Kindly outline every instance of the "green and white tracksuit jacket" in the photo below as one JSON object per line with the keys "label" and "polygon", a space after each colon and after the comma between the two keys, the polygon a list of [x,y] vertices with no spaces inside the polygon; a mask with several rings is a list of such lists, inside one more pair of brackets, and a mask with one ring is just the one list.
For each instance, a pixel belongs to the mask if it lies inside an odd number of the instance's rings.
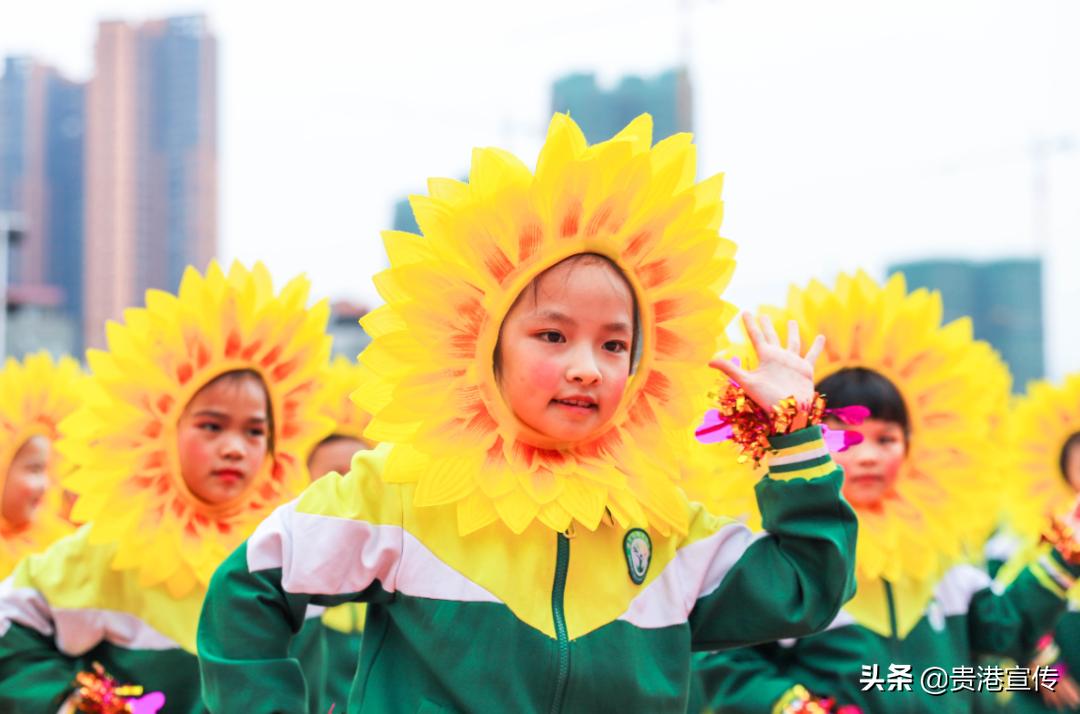
{"label": "green and white tracksuit jacket", "polygon": [[327,651],[326,694],[324,704],[334,706],[334,714],[347,714],[348,695],[357,670],[366,612],[366,604],[349,602],[326,610],[322,618]]}
{"label": "green and white tracksuit jacket", "polygon": [[[195,645],[196,627],[205,591],[199,587],[180,599],[172,596],[162,587],[140,588],[136,572],[111,568],[116,545],[91,545],[87,539],[89,527],[85,526],[40,553],[24,559],[0,585],[0,712],[7,714],[50,714],[57,711],[73,691],[75,675],[99,661],[118,682],[142,685],[146,691],[161,691],[167,696],[163,714],[184,714],[207,711],[202,703]],[[305,671],[321,687],[325,669],[326,647],[318,617],[320,608],[307,613],[311,623],[294,642],[291,652],[302,661]],[[290,712],[324,711],[320,688],[308,706],[303,703]]]}
{"label": "green and white tracksuit jacket", "polygon": [[[1074,680],[1080,682],[1080,591],[1070,599],[1067,612],[1063,615],[1052,632],[1053,640],[1059,654],[1054,663],[1063,664],[1065,673]],[[1047,704],[1041,693],[1034,691],[1020,691],[1013,693],[999,705],[998,711],[1014,712],[1018,714],[1039,714],[1063,711],[1068,712],[1080,712],[1080,707],[1076,707],[1060,710]]]}
{"label": "green and white tracksuit jacket", "polygon": [[[212,712],[293,713],[304,703],[304,675],[285,652],[308,604],[330,606],[351,600],[369,603],[359,669],[350,693],[349,712],[639,712],[684,714],[689,684],[691,649],[714,649],[807,634],[828,624],[853,592],[852,567],[857,525],[854,513],[841,497],[842,472],[833,464],[817,427],[775,439],[771,473],[756,488],[767,533],[754,534],[737,522],[717,518],[692,505],[688,534],[664,536],[649,529],[623,530],[610,523],[569,537],[538,525],[515,537],[499,522],[465,537],[458,536],[454,507],[412,508],[412,485],[386,484],[379,476],[388,448],[357,453],[349,476],[327,476],[313,484],[299,499],[278,509],[215,573],[205,602],[198,638],[205,698]],[[630,566],[630,551],[647,558]],[[641,548],[646,534],[652,548]]]}
{"label": "green and white tracksuit jacket", "polygon": [[[1064,665],[1065,672],[1076,681],[1080,681],[1080,586],[1074,586],[1070,592],[1067,610],[1052,631],[1053,646],[1059,651],[1055,662]],[[1033,545],[1009,531],[997,533],[987,544],[985,551],[989,573],[996,577],[1001,567],[1013,559],[1010,569],[1015,567],[1015,558],[1028,559]],[[995,699],[996,706],[983,708],[988,712],[1015,712],[1019,714],[1047,714],[1060,711],[1080,712],[1080,707],[1059,710],[1047,704],[1041,693],[1033,691],[1020,691]],[[1013,666],[1015,662],[1005,662],[1005,666]],[[1022,662],[1020,666],[1029,666]]]}
{"label": "green and white tracksuit jacket", "polygon": [[[967,689],[969,667],[974,690],[981,689],[977,658],[982,653],[996,653],[1024,661],[1043,633],[1050,629],[1066,609],[1065,592],[1059,583],[1067,582],[1069,573],[1080,574],[1080,568],[1068,566],[1055,550],[1032,562],[1008,589],[995,588],[986,570],[966,563],[949,569],[933,588],[929,598],[882,580],[859,585],[859,594],[823,632],[808,637],[701,655],[695,659],[695,671],[704,678],[707,701],[713,711],[768,714],[794,685],[801,685],[815,695],[835,698],[837,705],[856,705],[865,713],[969,712],[992,695]],[[919,679],[929,668],[941,668],[950,679],[946,692],[938,695],[925,691]],[[902,676],[889,668],[910,666],[910,686],[899,685]]]}

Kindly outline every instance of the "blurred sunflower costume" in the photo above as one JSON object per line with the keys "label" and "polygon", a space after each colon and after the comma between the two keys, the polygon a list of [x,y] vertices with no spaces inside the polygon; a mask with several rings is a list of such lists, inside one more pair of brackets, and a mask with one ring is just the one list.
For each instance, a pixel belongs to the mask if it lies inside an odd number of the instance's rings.
{"label": "blurred sunflower costume", "polygon": [[[1061,514],[1077,497],[1062,473],[1060,460],[1064,446],[1071,436],[1080,432],[1080,372],[1067,376],[1059,385],[1043,380],[1030,382],[1027,392],[1014,401],[1008,419],[1009,460],[1013,476],[1004,483],[1003,518],[1001,534],[994,539],[999,544],[992,556],[1004,561],[999,576],[1005,583],[1011,581],[1038,550],[1041,537],[1050,517]],[[1080,592],[1073,592],[1074,599],[1080,605]]]}
{"label": "blurred sunflower costume", "polygon": [[[973,338],[971,322],[966,318],[943,324],[941,296],[923,289],[908,291],[903,277],[895,274],[882,285],[862,272],[840,275],[833,287],[814,280],[806,288],[792,287],[785,307],[761,309],[771,317],[782,341],[786,341],[789,320],[794,322],[804,344],[818,334],[826,335],[825,349],[814,368],[818,382],[846,368],[862,368],[881,374],[898,389],[910,418],[907,452],[895,483],[878,504],[854,507],[860,521],[855,563],[858,591],[831,623],[815,635],[701,656],[695,665],[709,705],[719,711],[793,711],[818,697],[832,697],[840,708],[851,705],[863,711],[934,711],[943,700],[918,686],[904,692],[864,685],[868,670],[887,678],[895,662],[903,662],[919,673],[933,667],[972,666],[981,654],[1021,658],[1066,610],[1065,585],[1080,574],[1080,568],[1067,562],[1065,550],[1029,560],[1013,584],[998,591],[982,566],[981,547],[996,522],[1009,465],[1003,435],[1011,379],[1002,361],[988,345]],[[964,711],[980,709],[989,693],[952,689],[950,704]],[[730,469],[725,476],[749,482],[748,470]],[[864,679],[850,676],[861,669]]]}
{"label": "blurred sunflower costume", "polygon": [[[259,262],[250,270],[235,262],[227,274],[214,261],[203,276],[191,267],[185,273],[177,296],[151,289],[146,295],[146,307],[126,310],[123,324],[111,323],[107,326],[108,351],[89,350],[87,357],[93,374],[82,408],[62,424],[64,454],[77,468],[64,485],[79,495],[72,515],[77,521],[91,523],[89,542],[94,545],[116,543],[112,568],[137,571],[141,588],[163,584],[175,598],[205,587],[220,561],[243,540],[272,507],[299,493],[306,485],[303,464],[310,447],[326,434],[330,423],[313,409],[318,375],[328,359],[330,338],[324,333],[329,310],[326,302],[307,308],[309,281],[297,277],[276,294],[268,270]],[[180,473],[176,426],[180,415],[197,392],[217,376],[234,370],[254,370],[260,375],[270,398],[274,427],[274,454],[267,458],[261,471],[233,502],[211,508],[191,494]]]}
{"label": "blurred sunflower costume", "polygon": [[58,424],[78,406],[85,377],[76,361],[70,357],[63,357],[56,361],[45,351],[26,356],[21,362],[8,357],[0,374],[0,468],[0,495],[4,488],[9,467],[19,449],[33,436],[46,436],[52,444],[48,484],[43,498],[31,523],[21,528],[12,527],[0,517],[0,579],[5,578],[23,556],[40,551],[59,538],[74,530],[60,515],[62,496],[60,478],[69,467],[58,456],[55,445],[59,435]]}
{"label": "blurred sunflower costume", "polygon": [[351,396],[363,381],[364,374],[355,362],[338,355],[324,371],[320,381],[320,413],[335,423],[331,434],[354,438],[364,443],[367,448],[372,448],[377,444],[364,436],[364,432],[371,419],[370,415],[357,407]]}
{"label": "blurred sunflower costume", "polygon": [[[1043,381],[1030,382],[1027,392],[1015,401],[1009,416],[1008,428],[1012,476],[1005,485],[1004,536],[1012,550],[995,577],[1003,585],[1014,581],[1029,562],[1044,555],[1050,546],[1039,541],[1049,518],[1061,514],[1076,502],[1077,494],[1068,484],[1061,469],[1062,451],[1068,440],[1080,431],[1080,372],[1069,375],[1059,384]],[[1068,610],[1049,637],[1043,639],[1029,667],[1057,664],[1075,681],[1080,670],[1080,585],[1068,590],[1069,604]],[[1009,711],[1026,712],[1049,712],[1055,710],[1038,696],[1018,695],[1008,700]]]}
{"label": "blurred sunflower costume", "polygon": [[1009,496],[1005,512],[1008,526],[1027,541],[1037,540],[1045,526],[1048,515],[1058,515],[1076,499],[1076,494],[1070,487],[1061,472],[1060,461],[1062,450],[1070,437],[1080,432],[1080,372],[1066,377],[1059,386],[1042,380],[1030,384],[1027,393],[1016,401],[1009,419],[1009,430],[1012,461],[1016,475],[1008,484]]}
{"label": "blurred sunflower costume", "polygon": [[[276,292],[267,268],[258,263],[249,269],[235,262],[226,274],[214,261],[204,274],[188,267],[177,294],[148,290],[144,307],[125,310],[123,323],[107,324],[108,351],[88,351],[91,370],[79,408],[61,423],[59,450],[74,468],[63,485],[78,495],[72,517],[87,524],[17,566],[0,597],[0,709],[53,710],[71,694],[78,672],[93,661],[132,684],[165,694],[168,712],[203,712],[195,634],[213,570],[252,532],[269,510],[298,494],[308,483],[304,462],[311,447],[329,431],[331,422],[318,414],[315,397],[319,378],[328,361],[330,337],[324,333],[329,311],[326,301],[308,307],[309,281],[299,276]],[[190,401],[206,385],[224,373],[242,370],[257,372],[268,396],[272,432],[266,436],[273,447],[245,490],[229,502],[212,506],[193,496],[179,469],[178,420]],[[325,647],[317,611],[301,612],[300,631],[291,644],[292,655],[314,680],[325,670]],[[314,683],[308,707],[320,712],[324,687]]]}
{"label": "blurred sunflower costume", "polygon": [[[787,339],[788,320],[796,320],[804,345],[817,334],[826,335],[825,349],[814,368],[817,383],[844,368],[862,367],[883,375],[897,387],[908,411],[910,426],[907,456],[895,486],[877,507],[855,507],[860,523],[856,560],[857,596],[844,608],[880,634],[889,631],[888,613],[884,609],[883,579],[892,584],[902,621],[897,623],[902,633],[916,624],[941,575],[953,565],[972,560],[994,526],[1004,482],[1000,449],[1011,381],[1007,367],[988,344],[974,339],[970,319],[962,318],[943,325],[941,294],[920,289],[908,292],[904,277],[898,273],[881,285],[863,271],[839,275],[833,288],[815,280],[804,288],[791,286],[785,307],[763,307],[760,312],[770,316],[782,341]],[[716,466],[724,487],[691,482],[692,493],[723,513],[744,510],[761,475],[747,466],[724,460]],[[754,363],[753,350],[739,349],[737,354],[751,367]]]}

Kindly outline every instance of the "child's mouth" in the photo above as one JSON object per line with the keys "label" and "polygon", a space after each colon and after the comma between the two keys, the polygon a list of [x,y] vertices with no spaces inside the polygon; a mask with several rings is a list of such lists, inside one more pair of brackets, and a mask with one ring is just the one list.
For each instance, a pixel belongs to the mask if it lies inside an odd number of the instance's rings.
{"label": "child's mouth", "polygon": [[221,469],[213,471],[212,475],[219,480],[229,485],[235,484],[243,479],[243,474],[241,471],[233,469]]}
{"label": "child's mouth", "polygon": [[551,400],[556,404],[576,411],[589,412],[597,409],[598,405],[594,400],[586,398],[564,398]]}

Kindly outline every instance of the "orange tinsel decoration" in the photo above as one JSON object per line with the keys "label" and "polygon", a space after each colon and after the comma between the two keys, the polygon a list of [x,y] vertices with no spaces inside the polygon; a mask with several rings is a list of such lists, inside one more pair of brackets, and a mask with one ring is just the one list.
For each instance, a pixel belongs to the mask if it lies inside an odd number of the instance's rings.
{"label": "orange tinsel decoration", "polygon": [[718,401],[717,410],[722,420],[732,428],[732,439],[742,450],[738,460],[741,464],[752,459],[756,466],[771,447],[768,440],[770,436],[785,434],[813,425],[821,424],[825,411],[825,399],[816,392],[808,408],[800,406],[793,396],[782,400],[767,411],[751,399],[742,387],[731,383]]}
{"label": "orange tinsel decoration", "polygon": [[143,693],[143,687],[135,685],[121,685],[107,673],[101,663],[93,662],[92,671],[77,673],[76,678],[77,688],[74,701],[76,711],[92,714],[127,714],[132,711],[128,705],[129,697],[137,697]]}
{"label": "orange tinsel decoration", "polygon": [[1052,518],[1049,525],[1042,535],[1042,540],[1051,544],[1069,564],[1080,566],[1080,542],[1074,529],[1059,518]]}

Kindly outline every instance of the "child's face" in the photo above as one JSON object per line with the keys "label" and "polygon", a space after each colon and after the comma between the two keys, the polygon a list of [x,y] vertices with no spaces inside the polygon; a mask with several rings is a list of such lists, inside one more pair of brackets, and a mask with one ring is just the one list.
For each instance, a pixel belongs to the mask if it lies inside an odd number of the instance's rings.
{"label": "child's face", "polygon": [[1074,444],[1069,450],[1066,455],[1065,464],[1065,476],[1067,481],[1074,491],[1080,494],[1080,444]]}
{"label": "child's face", "polygon": [[532,286],[526,288],[504,320],[500,335],[499,385],[510,408],[522,422],[544,436],[560,441],[577,441],[587,438],[608,422],[617,409],[629,376],[634,323],[632,294],[624,279],[608,264],[598,259],[558,264],[537,278]]}
{"label": "child's face", "polygon": [[184,481],[195,496],[210,505],[222,504],[241,494],[260,469],[268,451],[268,406],[264,390],[258,379],[251,375],[235,379],[218,381],[202,389],[188,404],[179,420],[178,431],[180,465]]}
{"label": "child's face", "polygon": [[46,437],[41,435],[29,438],[15,454],[7,473],[0,505],[0,516],[12,527],[21,527],[31,523],[43,499],[48,483],[48,464],[50,452],[50,442]]}
{"label": "child's face", "polygon": [[312,481],[332,472],[340,474],[345,474],[349,472],[353,455],[357,452],[366,448],[363,442],[357,439],[349,437],[338,437],[320,444],[312,452],[308,461],[309,471]]}
{"label": "child's face", "polygon": [[825,421],[829,429],[841,429],[857,431],[864,437],[862,442],[834,455],[836,460],[844,470],[843,494],[851,505],[864,507],[878,505],[895,484],[906,454],[906,439],[903,427],[895,422],[871,418],[858,425],[848,425],[831,418]]}

